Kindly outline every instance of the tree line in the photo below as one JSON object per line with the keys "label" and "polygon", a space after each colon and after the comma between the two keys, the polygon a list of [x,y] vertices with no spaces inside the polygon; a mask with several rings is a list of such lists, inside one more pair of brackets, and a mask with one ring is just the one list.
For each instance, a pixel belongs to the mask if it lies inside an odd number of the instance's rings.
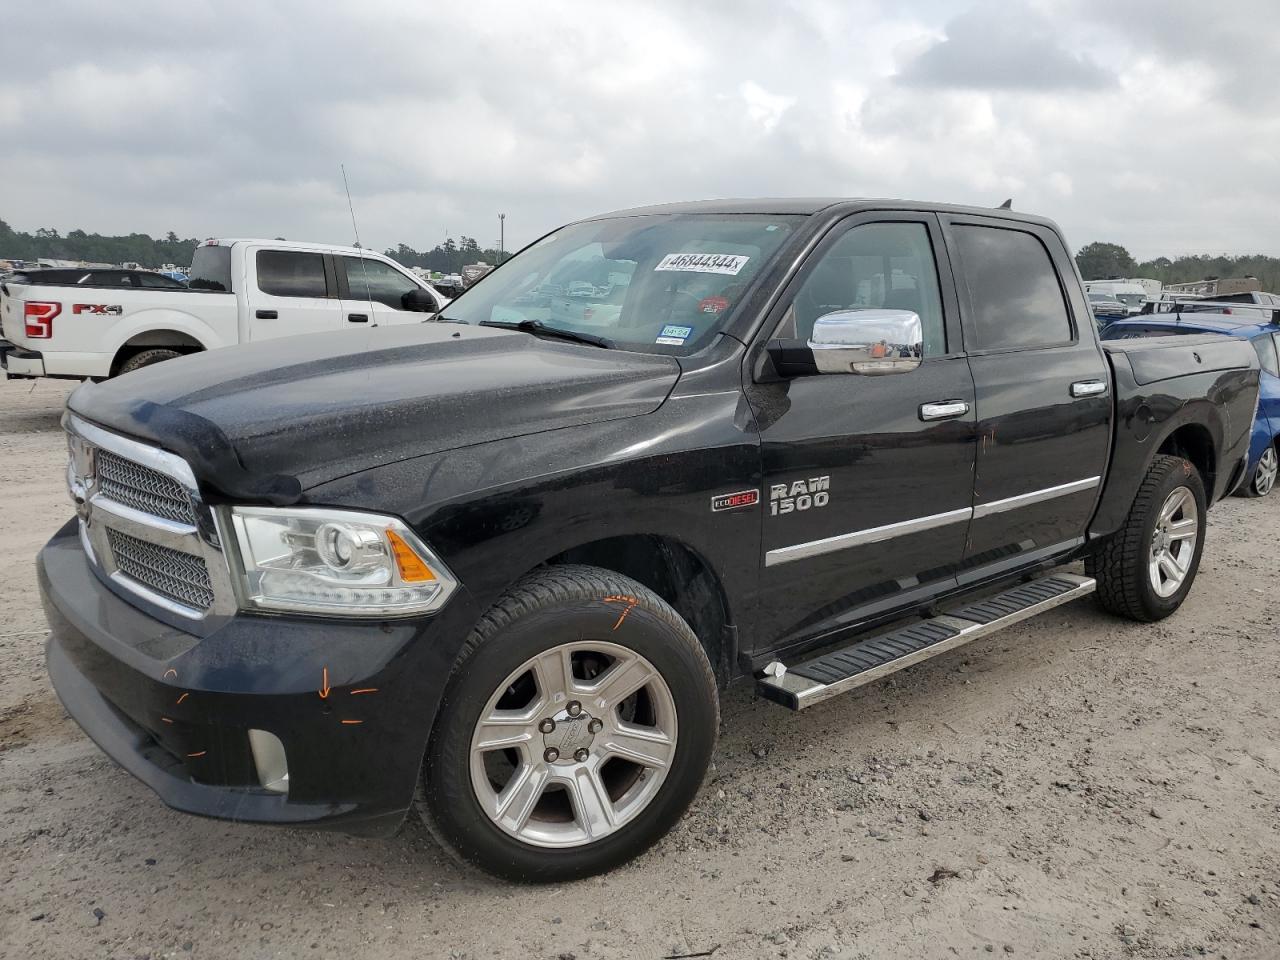
{"label": "tree line", "polygon": [[[193,238],[181,239],[171,230],[161,240],[141,233],[113,237],[74,229],[64,236],[52,228],[38,228],[34,233],[18,232],[0,219],[0,258],[34,260],[42,258],[109,263],[136,262],[152,269],[169,263],[188,266],[198,241]],[[1259,254],[1236,256],[1186,255],[1175,258],[1161,257],[1137,262],[1122,245],[1095,241],[1080,248],[1075,257],[1085,280],[1140,277],[1175,283],[1227,277],[1256,277],[1265,291],[1280,292],[1280,258]],[[463,236],[457,242],[451,237],[423,252],[402,243],[383,252],[406,267],[419,267],[444,273],[458,273],[464,265],[481,261],[496,265],[500,257],[497,249],[481,248],[474,238]]]}
{"label": "tree line", "polygon": [[[24,260],[52,259],[114,264],[136,262],[145,267],[156,268],[166,264],[188,267],[198,242],[195,238],[181,239],[172,230],[161,240],[139,232],[123,236],[109,236],[75,229],[62,236],[56,229],[40,228],[32,233],[16,231],[7,223],[0,219],[0,258]],[[406,267],[420,267],[444,273],[458,273],[463,265],[479,262],[498,263],[498,250],[481,248],[473,238],[463,236],[459,241],[449,238],[429,250],[419,252],[405,243],[383,252]]]}
{"label": "tree line", "polygon": [[1280,258],[1258,254],[1234,256],[1200,254],[1180,256],[1176,258],[1160,257],[1145,261],[1136,261],[1124,247],[1115,243],[1095,242],[1084,246],[1076,253],[1076,260],[1084,279],[1143,278],[1155,279],[1167,284],[1233,277],[1256,277],[1264,291],[1280,292]]}

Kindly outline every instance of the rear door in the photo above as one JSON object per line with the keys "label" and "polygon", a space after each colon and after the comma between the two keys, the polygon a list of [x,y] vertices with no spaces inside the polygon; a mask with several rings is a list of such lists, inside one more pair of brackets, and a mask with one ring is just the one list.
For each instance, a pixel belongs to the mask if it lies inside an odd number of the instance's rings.
{"label": "rear door", "polygon": [[[342,298],[342,325],[422,322],[426,315],[420,311],[409,311],[404,308],[404,296],[411,291],[421,289],[421,285],[399,270],[380,260],[346,255],[334,255]],[[441,298],[432,291],[432,295],[439,302]]]}
{"label": "rear door", "polygon": [[960,581],[978,578],[994,566],[1019,566],[1037,554],[1050,555],[1081,542],[1093,512],[1109,457],[1112,409],[1109,366],[1092,330],[1091,314],[1067,250],[1051,229],[1018,221],[958,216],[942,217],[956,274],[966,347],[976,390],[977,444],[973,510]]}
{"label": "rear door", "polygon": [[753,384],[748,388],[762,445],[763,564],[756,641],[768,648],[803,643],[953,587],[969,521],[975,448],[972,378],[961,347],[956,300],[937,218],[928,213],[868,213],[855,215],[833,228],[785,291],[767,327],[772,338],[808,340],[818,317],[837,311],[881,308],[913,311],[920,317],[924,334],[922,362],[911,371],[882,376],[831,373]]}
{"label": "rear door", "polygon": [[250,314],[248,327],[250,341],[336,330],[340,325],[341,306],[332,267],[325,255],[317,252],[264,248],[259,248],[253,254],[254,276],[246,291]]}

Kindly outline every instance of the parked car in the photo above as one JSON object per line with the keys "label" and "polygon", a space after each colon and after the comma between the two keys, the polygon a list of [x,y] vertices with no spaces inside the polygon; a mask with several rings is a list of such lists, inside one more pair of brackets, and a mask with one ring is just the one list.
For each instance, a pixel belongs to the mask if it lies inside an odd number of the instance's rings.
{"label": "parked car", "polygon": [[1116,319],[1122,319],[1129,316],[1129,311],[1125,304],[1105,293],[1089,292],[1087,296],[1093,313],[1101,325],[1105,325]]}
{"label": "parked car", "polygon": [[1219,296],[1209,299],[1201,299],[1191,302],[1181,303],[1177,309],[1183,313],[1206,312],[1262,321],[1268,321],[1280,307],[1280,296],[1266,292],[1255,291]]}
{"label": "parked car", "polygon": [[[1239,491],[1244,496],[1265,497],[1274,490],[1280,467],[1280,322],[1280,297],[1273,307],[1233,307],[1226,304],[1238,303],[1233,297],[1212,314],[1203,309],[1223,302],[1182,304],[1180,313],[1137,318],[1109,324],[1103,332],[1104,339],[1129,339],[1141,337],[1211,334],[1249,340],[1257,354],[1261,368],[1259,405],[1254,418],[1248,471]],[[1268,320],[1257,322],[1255,314],[1264,314]],[[1245,294],[1240,296],[1271,297],[1271,294]]]}
{"label": "parked car", "polygon": [[1087,293],[1101,293],[1123,304],[1127,313],[1135,314],[1141,311],[1143,304],[1151,295],[1146,281],[1121,279],[1123,280],[1106,280],[1086,281],[1085,288]]}
{"label": "parked car", "polygon": [[[68,400],[69,482],[77,513],[41,551],[37,572],[50,626],[47,669],[64,707],[108,754],[179,810],[242,821],[302,824],[370,835],[395,831],[414,801],[446,848],[494,873],[525,880],[561,881],[610,869],[650,846],[678,821],[702,783],[720,727],[719,692],[734,678],[754,679],[765,698],[799,710],[1086,594],[1116,615],[1151,622],[1176,612],[1193,585],[1206,535],[1206,510],[1242,479],[1258,391],[1258,358],[1247,344],[1221,335],[1100,342],[1077,270],[1056,225],[1018,212],[881,201],[767,200],[677,204],[611,214],[567,225],[526,248],[452,303],[439,322],[259,343],[171,361],[115,382],[82,385]],[[609,324],[557,325],[539,311],[552,283],[567,292],[596,255],[630,266],[627,295]]]}
{"label": "parked car", "polygon": [[138,269],[80,269],[51,268],[47,269],[16,271],[5,279],[12,282],[50,286],[73,285],[97,287],[125,287],[147,289],[184,289],[186,284],[159,273]]}
{"label": "parked car", "polygon": [[182,355],[253,341],[331,331],[359,323],[362,327],[421,321],[423,312],[435,313],[449,301],[387,257],[366,250],[311,244],[256,240],[210,240],[196,248],[187,286],[147,272],[142,283],[122,285],[111,278],[139,271],[88,271],[81,280],[63,281],[64,270],[23,273],[0,283],[0,319],[3,325],[0,360],[8,377],[107,378]]}

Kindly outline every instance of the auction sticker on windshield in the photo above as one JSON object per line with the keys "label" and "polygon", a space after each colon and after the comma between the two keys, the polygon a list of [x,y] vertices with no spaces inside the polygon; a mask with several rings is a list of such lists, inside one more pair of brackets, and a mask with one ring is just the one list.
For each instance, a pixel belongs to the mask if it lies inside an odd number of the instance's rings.
{"label": "auction sticker on windshield", "polygon": [[666,255],[654,269],[658,271],[671,271],[711,273],[736,276],[749,261],[749,256],[737,255],[693,253],[680,253]]}
{"label": "auction sticker on windshield", "polygon": [[660,335],[656,338],[655,343],[665,345],[683,345],[693,331],[693,327],[678,325],[665,325],[662,330]]}

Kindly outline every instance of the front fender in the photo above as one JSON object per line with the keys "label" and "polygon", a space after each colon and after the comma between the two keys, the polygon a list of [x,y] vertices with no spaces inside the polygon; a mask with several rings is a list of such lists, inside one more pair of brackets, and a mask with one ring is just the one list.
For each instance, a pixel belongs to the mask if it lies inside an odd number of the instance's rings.
{"label": "front fender", "polygon": [[711,511],[712,496],[760,487],[760,464],[755,432],[733,422],[734,393],[674,399],[653,413],[627,420],[573,427],[391,463],[307,490],[304,501],[395,514],[405,518],[444,560],[484,611],[515,581],[540,564],[572,548],[610,538],[634,535],[663,537],[678,542],[705,560],[717,577],[735,623],[750,625],[749,608],[759,580],[761,519],[759,503],[741,510]]}

